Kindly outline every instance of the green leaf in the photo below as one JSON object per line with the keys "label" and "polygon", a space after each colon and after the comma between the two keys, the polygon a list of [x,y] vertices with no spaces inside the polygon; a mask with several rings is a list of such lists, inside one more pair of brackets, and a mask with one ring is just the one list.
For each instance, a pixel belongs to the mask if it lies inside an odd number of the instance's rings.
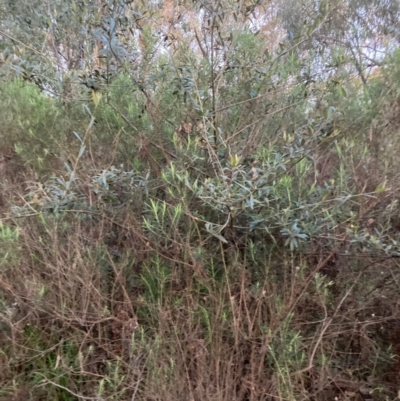
{"label": "green leaf", "polygon": [[78,156],[78,159],[81,158],[81,157],[83,154],[86,148],[86,145],[83,145],[80,149]]}
{"label": "green leaf", "polygon": [[102,93],[98,91],[94,91],[93,89],[92,94],[92,98],[93,102],[95,105],[96,108],[100,102],[100,101],[102,97]]}
{"label": "green leaf", "polygon": [[220,240],[221,242],[226,243],[227,243],[227,240],[221,235],[217,234],[213,234],[213,236],[214,236]]}
{"label": "green leaf", "polygon": [[374,192],[378,194],[379,193],[385,192],[387,190],[386,185],[386,181],[380,184],[375,188]]}
{"label": "green leaf", "polygon": [[83,142],[81,138],[77,132],[73,131],[73,133],[76,137],[81,143]]}

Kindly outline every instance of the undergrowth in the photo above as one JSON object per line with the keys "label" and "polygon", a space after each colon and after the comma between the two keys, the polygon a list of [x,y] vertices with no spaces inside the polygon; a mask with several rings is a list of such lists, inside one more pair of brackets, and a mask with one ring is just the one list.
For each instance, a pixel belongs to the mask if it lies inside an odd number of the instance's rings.
{"label": "undergrowth", "polygon": [[[0,131],[2,143],[0,253],[0,381],[3,400],[219,400],[313,400],[344,399],[344,394],[371,394],[377,400],[393,400],[398,389],[400,321],[398,306],[400,238],[396,155],[399,149],[394,134],[398,125],[398,97],[390,65],[387,74],[371,82],[368,89],[350,85],[344,89],[333,88],[325,94],[326,108],[310,110],[306,103],[292,108],[290,118],[275,111],[250,131],[240,129],[248,117],[238,104],[218,121],[186,103],[172,116],[171,103],[181,101],[188,88],[156,92],[152,105],[138,90],[134,102],[128,95],[129,76],[121,75],[103,99],[95,96],[83,106],[66,105],[19,81],[2,85],[2,112],[19,116]],[[298,101],[298,87],[282,89],[277,97],[288,106]],[[226,88],[228,100],[249,88]],[[234,127],[240,134],[231,139],[225,131]],[[191,69],[180,70],[189,86]],[[267,96],[254,107],[266,108]],[[383,87],[393,100],[382,100]],[[198,87],[191,95],[201,97]]]}

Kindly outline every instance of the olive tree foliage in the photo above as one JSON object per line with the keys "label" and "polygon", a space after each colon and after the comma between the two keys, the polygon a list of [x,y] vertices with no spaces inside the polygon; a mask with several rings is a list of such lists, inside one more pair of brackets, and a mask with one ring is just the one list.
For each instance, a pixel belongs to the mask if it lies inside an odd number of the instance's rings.
{"label": "olive tree foliage", "polygon": [[66,2],[16,1],[3,1],[1,6],[3,15],[9,16],[3,20],[1,26],[1,33],[3,40],[2,59],[3,65],[24,79],[35,83],[43,89],[45,88],[59,92],[63,73],[79,66],[82,58],[84,25],[84,15],[81,21],[74,17],[71,5]]}
{"label": "olive tree foliage", "polygon": [[283,23],[289,39],[292,43],[297,44],[300,49],[314,56],[313,74],[331,74],[342,75],[343,79],[351,73],[356,73],[366,86],[368,76],[373,68],[380,66],[384,56],[388,51],[392,52],[399,45],[400,35],[398,23],[400,15],[400,7],[398,2],[379,0],[361,1],[357,0],[339,1],[313,1],[303,0],[283,2],[279,5],[279,13],[282,17]]}
{"label": "olive tree foliage", "polygon": [[[86,94],[91,93],[94,106],[91,112],[101,127],[108,126],[122,138],[117,153],[130,148],[156,176],[165,169],[164,178],[173,189],[168,177],[184,181],[195,198],[205,201],[215,210],[216,221],[204,216],[210,232],[220,236],[223,230],[232,229],[247,207],[251,211],[243,223],[256,228],[258,220],[269,221],[256,205],[271,211],[266,203],[272,187],[279,205],[273,206],[273,227],[292,239],[285,242],[293,248],[302,239],[309,238],[314,228],[299,229],[298,221],[308,224],[301,211],[307,203],[321,201],[321,212],[305,213],[320,230],[323,218],[336,222],[324,210],[323,201],[334,192],[329,183],[317,182],[316,173],[306,193],[300,182],[317,163],[319,142],[339,133],[349,81],[356,76],[366,85],[366,69],[380,63],[378,52],[393,44],[399,38],[395,21],[398,12],[396,5],[380,2],[335,1],[270,2],[266,1],[146,1],[132,2],[120,0],[86,1],[63,0],[36,2],[2,0],[1,6],[7,18],[3,20],[0,29],[3,38],[2,71],[12,71],[37,84],[45,91],[70,102],[88,100]],[[335,197],[344,195],[336,188]]]}
{"label": "olive tree foliage", "polygon": [[2,64],[27,80],[35,83],[41,87],[58,96],[72,96],[69,92],[72,86],[82,83],[90,86],[94,85],[91,78],[95,73],[98,78],[101,71],[102,78],[106,78],[105,73],[99,66],[102,64],[107,66],[107,73],[115,72],[110,64],[110,53],[116,57],[127,56],[126,48],[122,48],[117,39],[118,34],[123,34],[125,38],[129,39],[129,29],[134,28],[134,21],[129,20],[126,11],[127,6],[124,1],[23,1],[9,1],[5,0],[1,2],[2,14],[8,16],[2,21],[0,29],[3,40],[2,53]]}
{"label": "olive tree foliage", "polygon": [[[106,126],[121,138],[116,153],[125,154],[119,161],[127,161],[135,155],[157,177],[163,171],[163,180],[177,191],[172,197],[184,198],[180,186],[184,183],[194,199],[201,200],[213,210],[210,216],[203,216],[208,231],[222,240],[222,233],[244,225],[252,228],[270,226],[288,240],[283,241],[293,249],[303,240],[319,234],[324,222],[329,220],[328,230],[338,222],[323,205],[327,197],[336,196],[343,201],[352,194],[343,174],[340,187],[317,180],[317,172],[309,173],[316,166],[321,142],[340,133],[350,80],[356,77],[366,86],[366,71],[381,62],[378,52],[390,48],[399,39],[396,24],[397,6],[386,2],[326,1],[192,1],[81,1],[63,0],[38,2],[2,0],[1,6],[7,18],[2,21],[0,32],[3,38],[2,71],[8,74],[10,70],[41,87],[44,91],[72,103],[83,100],[93,103],[91,112],[101,127]],[[312,212],[308,205],[316,202],[321,209]],[[78,134],[81,145],[79,156],[87,143]],[[270,196],[278,203],[272,207]],[[309,189],[303,186],[310,178]],[[84,96],[91,92],[92,101]]]}

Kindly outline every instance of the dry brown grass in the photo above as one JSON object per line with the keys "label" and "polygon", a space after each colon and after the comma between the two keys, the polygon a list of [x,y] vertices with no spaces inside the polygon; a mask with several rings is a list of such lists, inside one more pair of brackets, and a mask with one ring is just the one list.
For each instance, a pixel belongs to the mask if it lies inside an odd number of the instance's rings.
{"label": "dry brown grass", "polygon": [[[323,401],[336,398],[341,401],[366,399],[372,392],[376,400],[391,399],[397,390],[400,310],[395,297],[398,292],[398,259],[364,254],[361,250],[353,252],[344,226],[338,225],[334,247],[323,236],[311,244],[305,253],[278,252],[267,243],[258,244],[257,258],[242,244],[209,242],[208,254],[197,260],[191,256],[197,239],[181,241],[178,233],[176,243],[159,243],[142,227],[141,210],[124,207],[114,214],[107,211],[88,213],[68,212],[63,219],[39,211],[40,201],[26,195],[30,187],[10,170],[3,184],[2,219],[7,225],[18,229],[19,237],[12,264],[1,265],[0,284],[2,303],[0,345],[1,381],[6,399],[103,400],[170,400],[263,401],[270,400]],[[368,204],[360,203],[359,222],[383,210],[378,197]],[[10,205],[27,204],[31,210],[30,216],[17,218],[10,213]],[[90,193],[89,178],[81,168],[79,178],[81,193]],[[321,169],[328,169],[329,160]]]}

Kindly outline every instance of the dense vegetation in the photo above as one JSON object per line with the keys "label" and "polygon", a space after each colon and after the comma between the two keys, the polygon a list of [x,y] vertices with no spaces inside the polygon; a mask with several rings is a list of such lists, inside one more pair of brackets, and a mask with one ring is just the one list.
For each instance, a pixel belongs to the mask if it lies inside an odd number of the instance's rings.
{"label": "dense vegetation", "polygon": [[400,151],[400,7],[397,2],[380,0],[187,1],[57,0],[0,0],[0,219],[0,400],[230,401],[287,400],[396,400],[400,379],[400,180],[398,155]]}

